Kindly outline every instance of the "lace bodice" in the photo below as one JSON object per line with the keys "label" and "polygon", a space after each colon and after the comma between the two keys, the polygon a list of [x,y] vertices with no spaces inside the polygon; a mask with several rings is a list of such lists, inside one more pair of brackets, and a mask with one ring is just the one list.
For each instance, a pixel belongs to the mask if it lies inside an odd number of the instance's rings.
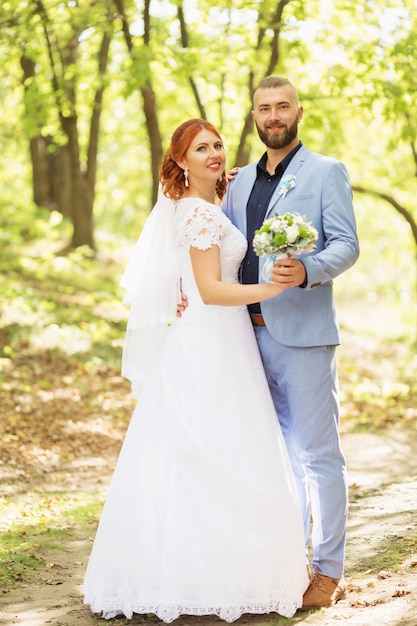
{"label": "lace bodice", "polygon": [[238,283],[238,271],[247,249],[247,243],[246,239],[224,214],[220,208],[197,198],[188,198],[178,201],[176,219],[177,223],[178,259],[183,291],[189,298],[195,296],[198,292],[193,273],[189,252],[191,246],[204,250],[208,249],[213,245],[217,245],[220,250],[221,274],[222,282]]}

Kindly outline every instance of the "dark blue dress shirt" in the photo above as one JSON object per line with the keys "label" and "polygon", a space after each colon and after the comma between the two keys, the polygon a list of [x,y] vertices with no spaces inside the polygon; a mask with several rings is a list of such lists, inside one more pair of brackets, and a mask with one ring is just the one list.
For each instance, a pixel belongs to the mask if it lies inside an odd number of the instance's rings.
{"label": "dark blue dress shirt", "polygon": [[[266,169],[267,153],[262,156],[257,165],[257,176],[248,201],[247,210],[247,231],[248,247],[246,255],[242,263],[241,270],[241,282],[245,284],[253,284],[258,283],[259,259],[256,255],[253,249],[252,242],[255,231],[261,227],[273,194],[291,160],[303,144],[300,142],[277,166],[274,174],[271,175]],[[259,314],[261,311],[259,303],[247,306],[250,312]]]}

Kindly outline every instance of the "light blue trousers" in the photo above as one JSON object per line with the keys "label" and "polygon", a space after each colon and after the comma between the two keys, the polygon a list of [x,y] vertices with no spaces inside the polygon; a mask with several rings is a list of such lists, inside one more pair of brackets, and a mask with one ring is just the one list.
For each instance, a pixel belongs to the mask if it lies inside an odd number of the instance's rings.
{"label": "light blue trousers", "polygon": [[278,417],[288,449],[299,492],[304,521],[307,558],[310,560],[308,548],[310,537],[310,515],[312,519],[311,545],[312,549],[311,561],[322,574],[338,579],[343,575],[348,503],[346,465],[341,448],[338,430],[339,418],[339,397],[335,350],[333,346],[299,348],[285,346],[273,339],[266,327],[255,327],[255,332]]}

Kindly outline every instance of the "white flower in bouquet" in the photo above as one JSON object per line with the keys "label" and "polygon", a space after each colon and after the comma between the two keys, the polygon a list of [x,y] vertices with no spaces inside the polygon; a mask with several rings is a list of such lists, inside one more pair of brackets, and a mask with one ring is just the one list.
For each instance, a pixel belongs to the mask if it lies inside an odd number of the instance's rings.
{"label": "white flower in bouquet", "polygon": [[270,238],[269,233],[265,232],[260,232],[258,236],[258,244],[266,248],[267,247],[270,245]]}
{"label": "white flower in bouquet", "polygon": [[263,256],[281,254],[294,255],[311,252],[316,248],[316,243],[318,236],[317,230],[311,222],[307,222],[306,218],[298,213],[286,213],[282,215],[276,214],[272,217],[265,220],[259,230],[255,231],[253,242],[253,247],[257,256]]}
{"label": "white flower in bouquet", "polygon": [[294,226],[289,226],[286,231],[287,240],[289,244],[294,244],[297,240],[299,238],[300,232],[299,227],[296,225],[292,225]]}

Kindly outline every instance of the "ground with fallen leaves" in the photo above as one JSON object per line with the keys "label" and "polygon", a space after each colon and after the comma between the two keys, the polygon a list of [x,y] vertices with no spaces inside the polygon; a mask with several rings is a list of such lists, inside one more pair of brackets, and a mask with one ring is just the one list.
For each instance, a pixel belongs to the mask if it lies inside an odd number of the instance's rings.
{"label": "ground with fallen leaves", "polygon": [[[88,375],[76,360],[59,359],[46,351],[34,360],[23,353],[10,366],[9,381],[2,394],[1,401],[5,419],[1,421],[3,445],[0,454],[0,494],[18,499],[30,493],[85,492],[105,492],[133,406],[127,382],[102,368]],[[350,626],[417,626],[417,547],[413,544],[417,533],[417,441],[413,433],[403,428],[390,428],[380,434],[345,432],[342,438],[349,465],[350,505],[346,571],[349,590],[344,599],[329,609],[297,614],[292,620],[272,616],[245,616],[236,622],[237,626],[257,626],[271,624],[297,624],[328,626],[338,623]],[[41,556],[44,564],[30,580],[23,579],[17,588],[0,595],[0,624],[10,626],[14,624],[29,626],[86,626],[104,623],[82,606],[81,585],[95,529],[92,524],[88,529],[72,528],[63,549],[45,549]],[[210,617],[201,618],[183,617],[176,622],[177,626],[193,625],[212,626],[221,624],[220,620]],[[116,626],[160,623],[154,616],[135,616],[129,623],[124,619],[111,620]],[[402,553],[401,566],[384,568],[384,558],[394,547]]]}

